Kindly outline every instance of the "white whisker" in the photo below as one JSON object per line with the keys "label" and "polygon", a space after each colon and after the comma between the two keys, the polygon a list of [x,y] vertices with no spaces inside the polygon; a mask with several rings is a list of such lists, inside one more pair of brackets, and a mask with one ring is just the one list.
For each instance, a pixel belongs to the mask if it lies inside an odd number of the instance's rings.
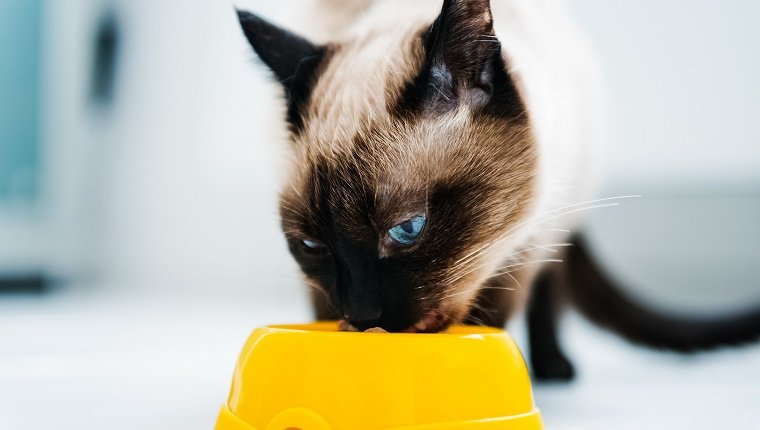
{"label": "white whisker", "polygon": [[571,246],[571,243],[551,243],[544,245],[540,245],[525,249],[519,251],[512,254],[506,258],[508,260],[518,255],[533,251],[539,250],[543,250],[554,253],[560,252],[553,247]]}
{"label": "white whisker", "polygon": [[487,251],[506,242],[513,237],[513,233],[519,228],[544,223],[576,212],[606,207],[619,206],[618,202],[599,204],[583,207],[584,205],[619,199],[641,197],[637,195],[611,197],[572,204],[548,211],[535,219],[530,219],[517,224],[509,230],[499,239],[489,242],[478,248],[456,261],[454,264],[465,264]]}
{"label": "white whisker", "polygon": [[[522,263],[506,266],[495,272],[493,276],[498,276],[512,273],[517,271],[523,268],[534,264],[555,263],[562,263],[565,261],[558,259],[551,259],[547,260],[543,260],[525,263]],[[513,270],[507,270],[511,268]]]}
{"label": "white whisker", "polygon": [[[510,277],[518,286],[521,290],[524,290],[524,288],[518,280],[513,276],[511,272],[505,272],[504,274]],[[515,290],[513,289],[512,289],[513,291]]]}

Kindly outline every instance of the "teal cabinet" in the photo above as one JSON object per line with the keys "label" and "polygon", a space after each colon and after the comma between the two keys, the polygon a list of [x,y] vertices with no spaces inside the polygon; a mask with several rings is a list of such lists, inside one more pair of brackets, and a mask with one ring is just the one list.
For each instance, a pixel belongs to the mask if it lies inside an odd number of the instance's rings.
{"label": "teal cabinet", "polygon": [[40,159],[39,134],[40,100],[41,14],[41,0],[0,0],[0,212],[21,205],[33,205],[39,195],[39,186],[38,182]]}

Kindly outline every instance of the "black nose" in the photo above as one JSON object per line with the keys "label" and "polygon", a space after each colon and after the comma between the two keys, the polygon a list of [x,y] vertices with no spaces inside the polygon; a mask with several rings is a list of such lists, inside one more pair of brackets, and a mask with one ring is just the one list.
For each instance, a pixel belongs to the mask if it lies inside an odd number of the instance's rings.
{"label": "black nose", "polygon": [[359,329],[365,329],[377,326],[383,313],[384,306],[381,294],[381,278],[376,259],[371,256],[367,257],[362,252],[354,250],[343,257],[339,263],[340,268],[339,273],[338,288],[340,296],[342,313],[345,319],[355,327]]}
{"label": "black nose", "polygon": [[354,276],[355,281],[346,282],[343,286],[342,291],[342,312],[346,320],[352,323],[355,327],[360,328],[357,324],[361,323],[366,324],[370,324],[379,320],[383,312],[383,304],[380,296],[378,290],[377,280],[366,276]]}
{"label": "black nose", "polygon": [[374,291],[363,288],[358,288],[354,287],[347,292],[344,297],[342,311],[344,318],[356,328],[362,330],[378,326],[383,312],[383,307],[381,302]]}
{"label": "black nose", "polygon": [[366,304],[362,306],[346,306],[343,313],[345,318],[350,324],[358,329],[363,330],[376,327],[380,324],[380,320],[382,313],[382,308],[379,306],[367,306]]}

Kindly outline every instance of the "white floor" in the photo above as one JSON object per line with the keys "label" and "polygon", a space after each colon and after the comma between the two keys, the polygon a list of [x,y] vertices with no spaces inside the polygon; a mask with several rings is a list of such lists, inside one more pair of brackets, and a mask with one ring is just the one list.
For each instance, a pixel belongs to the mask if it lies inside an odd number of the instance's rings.
{"label": "white floor", "polygon": [[[42,298],[16,298],[0,301],[0,429],[200,429],[212,429],[218,406],[225,400],[232,370],[240,347],[251,329],[260,324],[305,320],[308,314],[303,299],[293,292],[267,302],[250,298],[231,299],[194,297],[190,298],[126,295],[56,294]],[[580,377],[573,385],[535,386],[536,397],[548,429],[760,429],[760,345],[688,357],[636,349],[570,315],[565,331],[568,347],[579,365]],[[520,340],[523,328],[518,324],[512,331]]]}

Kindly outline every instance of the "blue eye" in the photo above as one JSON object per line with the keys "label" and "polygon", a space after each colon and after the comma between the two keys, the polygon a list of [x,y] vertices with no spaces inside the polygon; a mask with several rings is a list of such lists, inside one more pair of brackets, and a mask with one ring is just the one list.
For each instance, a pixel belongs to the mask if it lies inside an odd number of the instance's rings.
{"label": "blue eye", "polygon": [[304,238],[303,243],[306,247],[314,249],[314,248],[318,248],[320,245],[320,244],[314,241],[306,239],[305,240]]}
{"label": "blue eye", "polygon": [[315,252],[323,250],[326,246],[320,242],[315,241],[307,239],[303,239],[302,242],[304,246],[305,249],[310,252]]}
{"label": "blue eye", "polygon": [[403,245],[411,245],[417,241],[425,226],[426,222],[426,217],[423,213],[422,215],[418,215],[402,223],[395,226],[387,231],[388,235],[393,241]]}

